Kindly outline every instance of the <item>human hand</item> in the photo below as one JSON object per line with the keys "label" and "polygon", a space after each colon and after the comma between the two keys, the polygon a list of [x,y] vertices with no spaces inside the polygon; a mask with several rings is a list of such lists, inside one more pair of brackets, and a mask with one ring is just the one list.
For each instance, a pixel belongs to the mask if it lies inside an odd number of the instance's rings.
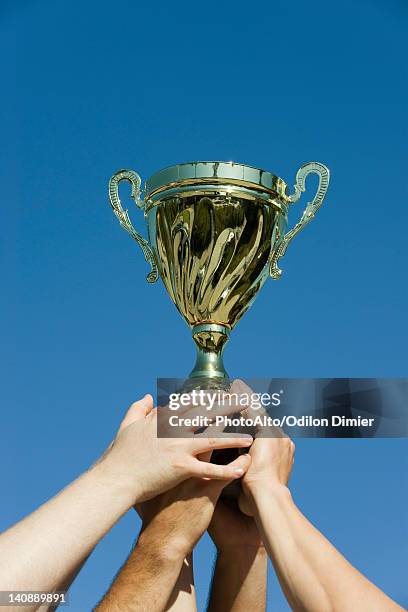
{"label": "human hand", "polygon": [[219,500],[217,504],[209,526],[208,531],[219,553],[241,554],[244,549],[257,549],[262,547],[262,541],[254,520],[253,518],[243,513],[238,506],[237,500],[230,500]]}
{"label": "human hand", "polygon": [[[189,554],[208,526],[212,518],[217,502],[222,491],[229,481],[223,480],[205,480],[197,478],[190,478],[168,491],[154,498],[135,506],[143,522],[141,539],[153,540],[157,534],[158,546],[166,546],[172,557],[176,555],[183,557]],[[251,460],[249,455],[240,455],[230,466],[244,471],[248,469]]]}
{"label": "human hand", "polygon": [[218,465],[199,460],[199,456],[218,448],[246,448],[253,442],[251,437],[217,433],[217,437],[211,437],[211,426],[202,434],[196,436],[193,428],[189,433],[189,437],[177,438],[157,438],[157,409],[153,409],[153,398],[147,394],[143,399],[132,404],[120,426],[118,433],[112,445],[101,459],[100,466],[122,491],[127,500],[128,507],[155,497],[191,477],[215,479],[229,481],[241,477],[244,471],[240,464]]}
{"label": "human hand", "polygon": [[[295,446],[291,439],[284,434],[280,429],[275,432],[278,437],[257,437],[253,443],[249,451],[252,460],[249,468],[242,480],[242,492],[239,499],[239,506],[243,512],[251,516],[254,514],[254,505],[257,495],[261,494],[266,491],[278,490],[286,486],[289,480],[294,461]],[[262,432],[258,435],[262,436]]]}
{"label": "human hand", "polygon": [[[252,459],[250,467],[242,480],[242,491],[239,498],[239,509],[248,516],[254,515],[253,497],[255,492],[260,492],[286,486],[290,476],[294,460],[295,445],[282,429],[272,426],[257,426],[255,430],[255,439],[249,451]],[[248,405],[241,413],[247,418],[263,417],[268,415],[263,407],[253,407],[251,400]],[[253,390],[241,380],[236,380],[235,385],[237,393],[251,397]]]}

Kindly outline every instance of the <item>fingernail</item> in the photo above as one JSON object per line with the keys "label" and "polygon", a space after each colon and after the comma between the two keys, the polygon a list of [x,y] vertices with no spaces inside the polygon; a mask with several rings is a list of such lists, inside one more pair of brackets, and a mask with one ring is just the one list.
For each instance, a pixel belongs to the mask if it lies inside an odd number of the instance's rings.
{"label": "fingernail", "polygon": [[234,468],[234,471],[236,474],[241,476],[244,472],[245,471],[241,468]]}

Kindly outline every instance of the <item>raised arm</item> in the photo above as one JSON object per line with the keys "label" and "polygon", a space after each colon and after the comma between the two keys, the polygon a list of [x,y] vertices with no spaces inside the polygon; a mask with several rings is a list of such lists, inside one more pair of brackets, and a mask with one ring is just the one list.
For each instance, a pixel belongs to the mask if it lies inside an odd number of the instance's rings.
{"label": "raised arm", "polygon": [[394,602],[351,565],[331,544],[304,516],[296,506],[287,485],[293,463],[294,445],[288,437],[277,438],[257,438],[251,448],[252,463],[243,480],[244,494],[240,501],[242,509],[253,515],[286,597],[293,610],[300,612],[382,612],[403,611],[401,607]]}
{"label": "raised arm", "polygon": [[267,564],[267,556],[254,520],[240,511],[235,500],[219,500],[208,530],[217,548],[217,554],[207,612],[264,612],[266,608]]}
{"label": "raised arm", "polygon": [[[125,418],[112,446],[91,469],[29,516],[0,535],[0,591],[17,590],[41,591],[52,592],[67,584],[98,542],[125,512],[136,503],[152,498],[191,477],[230,480],[242,476],[242,469],[235,466],[220,466],[200,461],[198,455],[214,448],[250,446],[252,439],[234,438],[212,439],[204,435],[178,439],[157,438],[157,410],[152,410],[152,396],[146,396],[143,400],[132,405]],[[24,605],[20,610],[28,612],[37,608]],[[20,608],[14,607],[15,612]]]}
{"label": "raised arm", "polygon": [[[196,608],[192,576],[191,553],[196,543],[208,526],[216,503],[226,481],[204,481],[191,478],[165,494],[138,507],[143,519],[143,526],[137,544],[100,604],[96,609],[100,612],[112,612],[149,610],[149,612],[162,612],[166,610],[181,612],[193,612]],[[251,459],[243,455],[234,461],[234,466],[243,470],[247,469]]]}

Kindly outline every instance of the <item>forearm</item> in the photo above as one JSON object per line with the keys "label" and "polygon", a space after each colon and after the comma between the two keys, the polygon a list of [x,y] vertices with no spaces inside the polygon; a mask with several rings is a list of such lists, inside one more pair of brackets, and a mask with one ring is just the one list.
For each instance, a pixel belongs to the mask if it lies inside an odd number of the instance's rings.
{"label": "forearm", "polygon": [[123,567],[106,594],[96,609],[100,612],[122,612],[123,610],[139,612],[146,610],[150,612],[161,612],[165,610],[182,569],[186,556],[166,541],[165,537],[161,538],[148,526],[140,535],[136,546],[131,553]]}
{"label": "forearm", "polygon": [[[98,542],[126,511],[132,502],[106,469],[103,463],[99,463],[32,514],[18,523],[0,536],[0,590],[34,590],[51,592],[67,584]],[[23,611],[27,612],[31,609],[25,606]]]}
{"label": "forearm", "polygon": [[353,612],[358,609],[362,612],[403,610],[393,602],[351,565],[346,560],[330,543],[303,515],[295,505],[287,488],[283,486],[276,486],[268,491],[264,488],[253,496],[256,509],[255,519],[286,596],[292,608],[300,612]]}
{"label": "forearm", "polygon": [[166,606],[166,612],[197,612],[193,568],[193,558],[192,553],[184,559],[180,573]]}
{"label": "forearm", "polygon": [[254,612],[264,612],[266,608],[267,562],[267,556],[264,547],[251,547],[218,552],[217,556],[208,608],[208,612],[246,612],[250,610]]}

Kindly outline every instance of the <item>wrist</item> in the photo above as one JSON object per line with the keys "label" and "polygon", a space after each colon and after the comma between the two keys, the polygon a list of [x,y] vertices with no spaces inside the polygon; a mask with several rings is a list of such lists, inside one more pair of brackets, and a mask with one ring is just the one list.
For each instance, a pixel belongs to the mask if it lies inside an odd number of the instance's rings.
{"label": "wrist", "polygon": [[100,485],[106,487],[111,497],[114,496],[123,507],[123,513],[130,509],[137,501],[139,496],[139,485],[137,475],[133,473],[130,478],[118,463],[115,456],[109,451],[94,465],[90,469],[88,473],[98,481]]}
{"label": "wrist", "polygon": [[275,499],[291,499],[291,494],[289,488],[284,484],[275,480],[271,480],[267,481],[255,481],[244,484],[244,491],[250,502],[256,506],[264,499],[272,500]]}

